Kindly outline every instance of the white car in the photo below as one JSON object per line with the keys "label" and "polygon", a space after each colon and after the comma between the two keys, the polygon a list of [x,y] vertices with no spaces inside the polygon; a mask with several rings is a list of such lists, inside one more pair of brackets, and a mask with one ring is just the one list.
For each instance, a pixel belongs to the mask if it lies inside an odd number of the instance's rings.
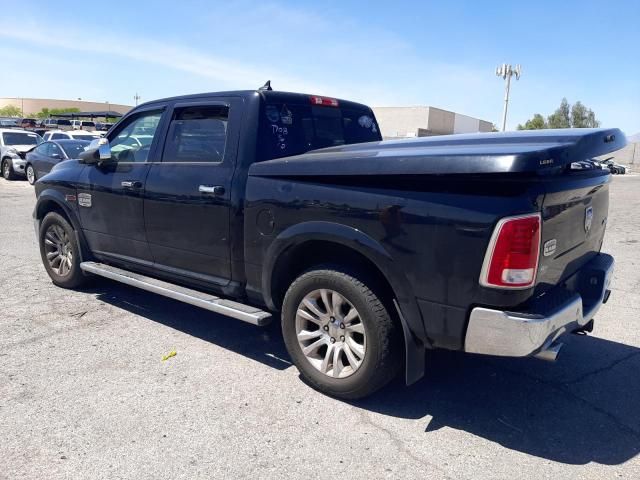
{"label": "white car", "polygon": [[102,137],[102,133],[80,130],[67,131],[57,130],[47,131],[44,135],[44,140],[46,141],[66,139],[81,140],[86,140],[91,141]]}
{"label": "white car", "polygon": [[0,169],[3,177],[7,180],[12,180],[19,176],[26,176],[25,171],[25,162],[26,153],[44,141],[41,136],[36,133],[24,130],[12,129],[0,129]]}
{"label": "white car", "polygon": [[96,127],[95,122],[91,121],[79,120],[72,120],[71,123],[72,129],[76,130],[95,131]]}
{"label": "white car", "polygon": [[65,119],[47,118],[42,121],[41,124],[42,127],[61,130],[71,130],[72,128],[71,120]]}

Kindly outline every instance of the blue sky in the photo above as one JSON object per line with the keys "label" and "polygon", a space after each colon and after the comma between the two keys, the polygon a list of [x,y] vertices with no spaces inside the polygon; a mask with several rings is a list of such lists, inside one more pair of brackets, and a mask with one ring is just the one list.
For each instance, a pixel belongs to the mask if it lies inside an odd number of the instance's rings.
{"label": "blue sky", "polygon": [[617,1],[437,1],[353,2],[341,1],[179,1],[77,2],[32,2],[25,0],[5,4],[0,39],[0,96],[70,98],[131,104],[137,91],[144,101],[166,96],[205,91],[256,88],[269,78],[276,89],[308,92],[346,98],[377,106],[402,105],[432,105],[500,123],[504,82],[493,74],[496,66],[503,62],[523,64],[523,77],[513,85],[508,128],[514,128],[535,113],[550,114],[565,95],[570,102],[580,100],[595,111],[604,126],[622,128],[628,135],[640,131],[640,0]]}

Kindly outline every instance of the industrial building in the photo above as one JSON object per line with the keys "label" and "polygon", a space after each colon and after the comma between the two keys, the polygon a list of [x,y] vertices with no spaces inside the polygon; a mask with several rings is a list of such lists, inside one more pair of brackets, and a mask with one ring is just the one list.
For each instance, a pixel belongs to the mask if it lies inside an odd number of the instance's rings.
{"label": "industrial building", "polygon": [[126,113],[134,107],[130,106],[106,102],[95,102],[79,100],[43,99],[33,98],[17,98],[5,97],[0,99],[0,109],[9,106],[14,106],[20,109],[23,117],[28,117],[40,112],[43,108],[54,109],[76,108],[82,111],[104,111],[106,110],[115,111],[122,114]]}
{"label": "industrial building", "polygon": [[407,107],[374,107],[373,110],[384,138],[389,139],[405,138],[462,133],[491,132],[493,128],[493,123],[487,121],[430,106],[411,106]]}

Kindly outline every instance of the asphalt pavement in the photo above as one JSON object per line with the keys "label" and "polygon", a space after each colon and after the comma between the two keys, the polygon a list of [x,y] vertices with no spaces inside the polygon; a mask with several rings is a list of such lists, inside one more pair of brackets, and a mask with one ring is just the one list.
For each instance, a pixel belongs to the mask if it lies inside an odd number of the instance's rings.
{"label": "asphalt pavement", "polygon": [[[0,182],[0,479],[167,479],[256,478],[442,478],[463,479],[578,478],[583,479],[640,478],[640,175],[613,177],[609,221],[604,249],[617,259],[611,299],[598,314],[593,335],[568,335],[556,364],[534,359],[502,359],[442,351],[428,353],[426,378],[407,389],[400,380],[368,400],[348,403],[326,397],[304,384],[289,360],[277,323],[262,329],[106,280],[97,280],[84,291],[66,291],[53,286],[42,267],[31,220],[35,197],[26,181]],[[163,361],[172,350],[178,354]]]}

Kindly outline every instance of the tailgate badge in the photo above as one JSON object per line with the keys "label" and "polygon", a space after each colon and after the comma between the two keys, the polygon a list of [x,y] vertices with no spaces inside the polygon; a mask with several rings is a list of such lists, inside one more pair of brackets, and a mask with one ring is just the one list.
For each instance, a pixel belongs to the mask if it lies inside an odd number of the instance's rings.
{"label": "tailgate badge", "polygon": [[543,246],[543,255],[546,257],[551,255],[555,253],[556,249],[556,245],[557,243],[556,239],[551,239],[547,241],[546,241]]}
{"label": "tailgate badge", "polygon": [[584,228],[586,233],[588,233],[591,227],[593,218],[593,208],[594,207],[590,206],[585,209],[585,211]]}

